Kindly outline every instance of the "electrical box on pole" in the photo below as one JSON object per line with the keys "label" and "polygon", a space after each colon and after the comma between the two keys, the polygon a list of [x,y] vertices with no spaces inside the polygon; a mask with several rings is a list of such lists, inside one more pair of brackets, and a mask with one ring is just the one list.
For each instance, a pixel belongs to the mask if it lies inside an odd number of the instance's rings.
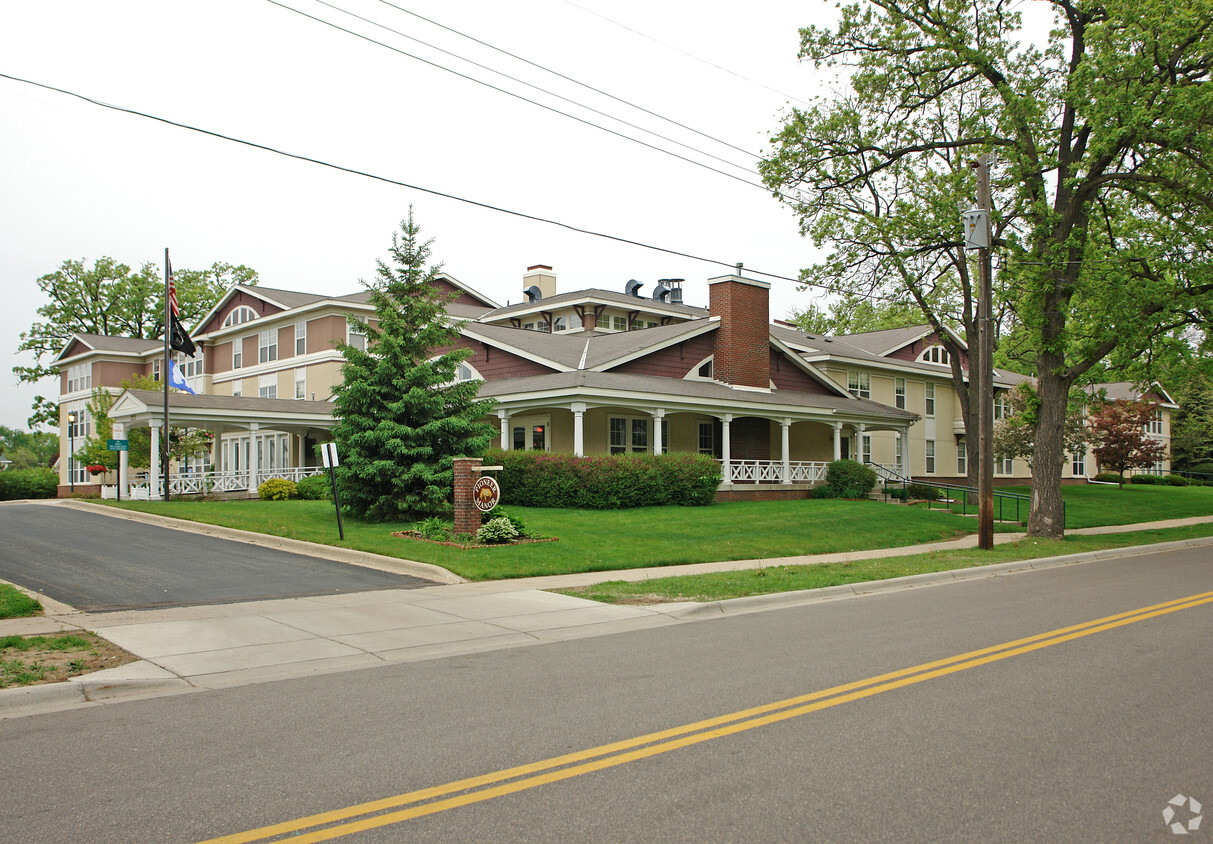
{"label": "electrical box on pole", "polygon": [[993,348],[991,226],[991,208],[990,172],[994,157],[986,153],[973,166],[977,179],[977,208],[962,213],[965,247],[979,249],[978,341],[971,369],[971,402],[976,401],[978,409],[978,544],[981,549],[993,549],[993,373],[992,362]]}

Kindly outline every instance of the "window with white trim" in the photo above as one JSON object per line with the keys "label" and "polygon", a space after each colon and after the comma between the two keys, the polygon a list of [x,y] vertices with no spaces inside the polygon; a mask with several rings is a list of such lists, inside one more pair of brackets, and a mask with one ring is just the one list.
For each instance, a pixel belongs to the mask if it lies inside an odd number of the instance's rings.
{"label": "window with white trim", "polygon": [[268,399],[273,399],[277,398],[277,391],[278,377],[276,373],[269,374],[260,376],[258,383],[258,394],[259,398]]}
{"label": "window with white trim", "polygon": [[162,362],[161,358],[157,357],[152,360],[152,374],[151,376],[153,381],[161,381],[161,376]]}
{"label": "window with white trim", "polygon": [[66,392],[71,393],[79,391],[91,389],[91,371],[92,365],[90,361],[89,363],[78,363],[67,368],[67,387]]}
{"label": "window with white trim", "polygon": [[239,306],[230,312],[224,320],[223,327],[229,327],[234,326],[257,319],[258,315],[251,307],[245,306]]}
{"label": "window with white trim", "polygon": [[856,397],[866,399],[870,398],[870,374],[865,372],[848,371],[848,391]]}
{"label": "window with white trim", "polygon": [[352,347],[359,350],[365,350],[367,345],[367,340],[364,326],[360,324],[356,326],[347,323],[347,344]]}
{"label": "window with white trim", "polygon": [[1012,475],[1014,470],[1012,457],[1009,457],[1001,459],[996,459],[994,465],[995,474],[1006,475]]}
{"label": "window with white trim", "polygon": [[1163,433],[1163,411],[1160,409],[1155,409],[1145,425],[1145,433],[1160,435]]}
{"label": "window with white trim", "polygon": [[295,399],[304,399],[306,396],[306,368],[298,368],[294,370],[294,395]]}
{"label": "window with white trim", "polygon": [[923,351],[918,357],[918,361],[928,363],[945,364],[949,364],[950,360],[948,351],[942,345],[934,345]]}
{"label": "window with white trim", "polygon": [[961,436],[957,441],[957,475],[962,477],[967,476],[967,445],[965,437]]}
{"label": "window with white trim", "polygon": [[899,409],[906,409],[906,380],[898,376],[895,380],[895,406]]}
{"label": "window with white trim", "polygon": [[648,452],[650,448],[649,431],[650,419],[646,417],[619,417],[611,416],[609,420],[609,453],[614,454],[620,454],[630,452]]}
{"label": "window with white trim", "polygon": [[711,421],[700,421],[698,424],[698,453],[713,456],[715,455],[715,423]]}
{"label": "window with white trim", "polygon": [[626,317],[616,315],[616,316],[611,317],[613,329],[617,331],[628,331],[628,323]]}
{"label": "window with white trim", "polygon": [[924,415],[932,418],[935,414],[935,384],[927,381],[924,386]]}
{"label": "window with white trim", "polygon": [[1072,464],[1071,469],[1073,477],[1085,477],[1086,473],[1085,464],[1085,458],[1086,454],[1084,450],[1075,451],[1072,456]]}
{"label": "window with white trim", "polygon": [[237,369],[242,368],[242,360],[243,338],[235,338],[232,343],[232,368]]}
{"label": "window with white trim", "polygon": [[268,329],[259,332],[258,363],[266,363],[278,360],[278,331],[275,329]]}
{"label": "window with white trim", "polygon": [[193,379],[204,374],[204,354],[200,348],[193,357],[188,357],[180,352],[174,353],[174,358],[184,377],[188,379]]}
{"label": "window with white trim", "polygon": [[994,399],[993,417],[995,421],[1009,418],[1011,414],[1010,406],[1008,396],[1006,392],[997,392]]}
{"label": "window with white trim", "polygon": [[867,464],[872,462],[872,439],[870,434],[862,434],[860,438],[860,448],[861,462]]}
{"label": "window with white trim", "polygon": [[232,382],[232,397],[242,397],[242,380],[239,379]]}
{"label": "window with white trim", "polygon": [[927,474],[934,474],[936,470],[935,461],[936,461],[935,446],[935,441],[929,439],[925,441],[925,470]]}
{"label": "window with white trim", "polygon": [[307,322],[302,320],[295,323],[295,355],[300,356],[306,354],[307,336]]}

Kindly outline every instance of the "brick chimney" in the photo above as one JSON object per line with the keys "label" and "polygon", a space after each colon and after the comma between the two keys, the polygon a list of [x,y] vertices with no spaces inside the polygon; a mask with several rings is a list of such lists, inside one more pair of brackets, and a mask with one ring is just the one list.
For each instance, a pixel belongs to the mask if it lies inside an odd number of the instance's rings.
{"label": "brick chimney", "polygon": [[766,390],[770,388],[769,293],[770,283],[730,275],[709,279],[709,315],[720,318],[720,326],[716,332],[713,365],[713,379],[737,387]]}

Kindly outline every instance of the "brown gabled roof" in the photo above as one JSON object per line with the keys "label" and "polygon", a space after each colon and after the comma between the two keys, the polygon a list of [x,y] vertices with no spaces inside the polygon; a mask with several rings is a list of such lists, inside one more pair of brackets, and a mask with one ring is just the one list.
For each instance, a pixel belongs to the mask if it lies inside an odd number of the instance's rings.
{"label": "brown gabled roof", "polygon": [[78,351],[71,355],[67,354],[77,342],[88,347],[88,351],[103,352],[115,352],[127,354],[146,354],[163,348],[164,343],[163,339],[147,339],[120,337],[83,333],[74,333],[68,340],[60,354],[56,356],[55,362],[84,352]]}
{"label": "brown gabled roof", "polygon": [[1083,390],[1092,395],[1103,392],[1107,399],[1115,401],[1137,401],[1152,393],[1157,394],[1162,400],[1162,405],[1171,408],[1179,408],[1171,396],[1157,383],[1144,387],[1133,382],[1108,382],[1089,385]]}
{"label": "brown gabled roof", "polygon": [[603,333],[589,332],[582,335],[588,339],[584,368],[591,369],[604,367],[616,361],[654,352],[692,335],[716,328],[720,323],[698,319],[682,323],[615,333]]}
{"label": "brown gabled roof", "polygon": [[675,315],[691,318],[701,318],[707,315],[707,309],[683,304],[673,304],[645,297],[636,297],[617,292],[592,288],[559,294],[533,302],[525,302],[507,306],[488,312],[483,318],[490,321],[500,319],[521,312],[536,311],[587,300],[626,308],[630,310],[641,310],[662,311]]}
{"label": "brown gabled roof", "polygon": [[674,379],[656,376],[580,370],[485,382],[478,393],[485,398],[549,391],[568,392],[584,389],[598,389],[614,393],[643,393],[674,398],[713,401],[724,404],[755,404],[820,409],[871,417],[882,417],[891,422],[908,422],[918,418],[917,414],[845,395],[824,395],[781,390],[761,391],[737,390],[716,382]]}
{"label": "brown gabled roof", "polygon": [[[927,323],[908,327],[887,329],[836,336],[834,340],[841,341],[875,355],[883,357],[933,333],[935,329]],[[964,345],[963,339],[951,331],[953,337]]]}

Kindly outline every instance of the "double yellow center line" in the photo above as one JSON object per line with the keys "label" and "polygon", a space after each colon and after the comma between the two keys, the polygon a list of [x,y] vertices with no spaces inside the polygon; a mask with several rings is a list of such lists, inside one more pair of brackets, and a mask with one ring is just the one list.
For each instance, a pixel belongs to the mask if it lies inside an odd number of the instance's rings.
{"label": "double yellow center line", "polygon": [[1090,621],[803,695],[649,734],[487,774],[209,840],[201,844],[248,844],[288,836],[292,844],[318,842],[449,810],[620,765],[826,709],[1156,617],[1213,602],[1213,592],[1206,592]]}

